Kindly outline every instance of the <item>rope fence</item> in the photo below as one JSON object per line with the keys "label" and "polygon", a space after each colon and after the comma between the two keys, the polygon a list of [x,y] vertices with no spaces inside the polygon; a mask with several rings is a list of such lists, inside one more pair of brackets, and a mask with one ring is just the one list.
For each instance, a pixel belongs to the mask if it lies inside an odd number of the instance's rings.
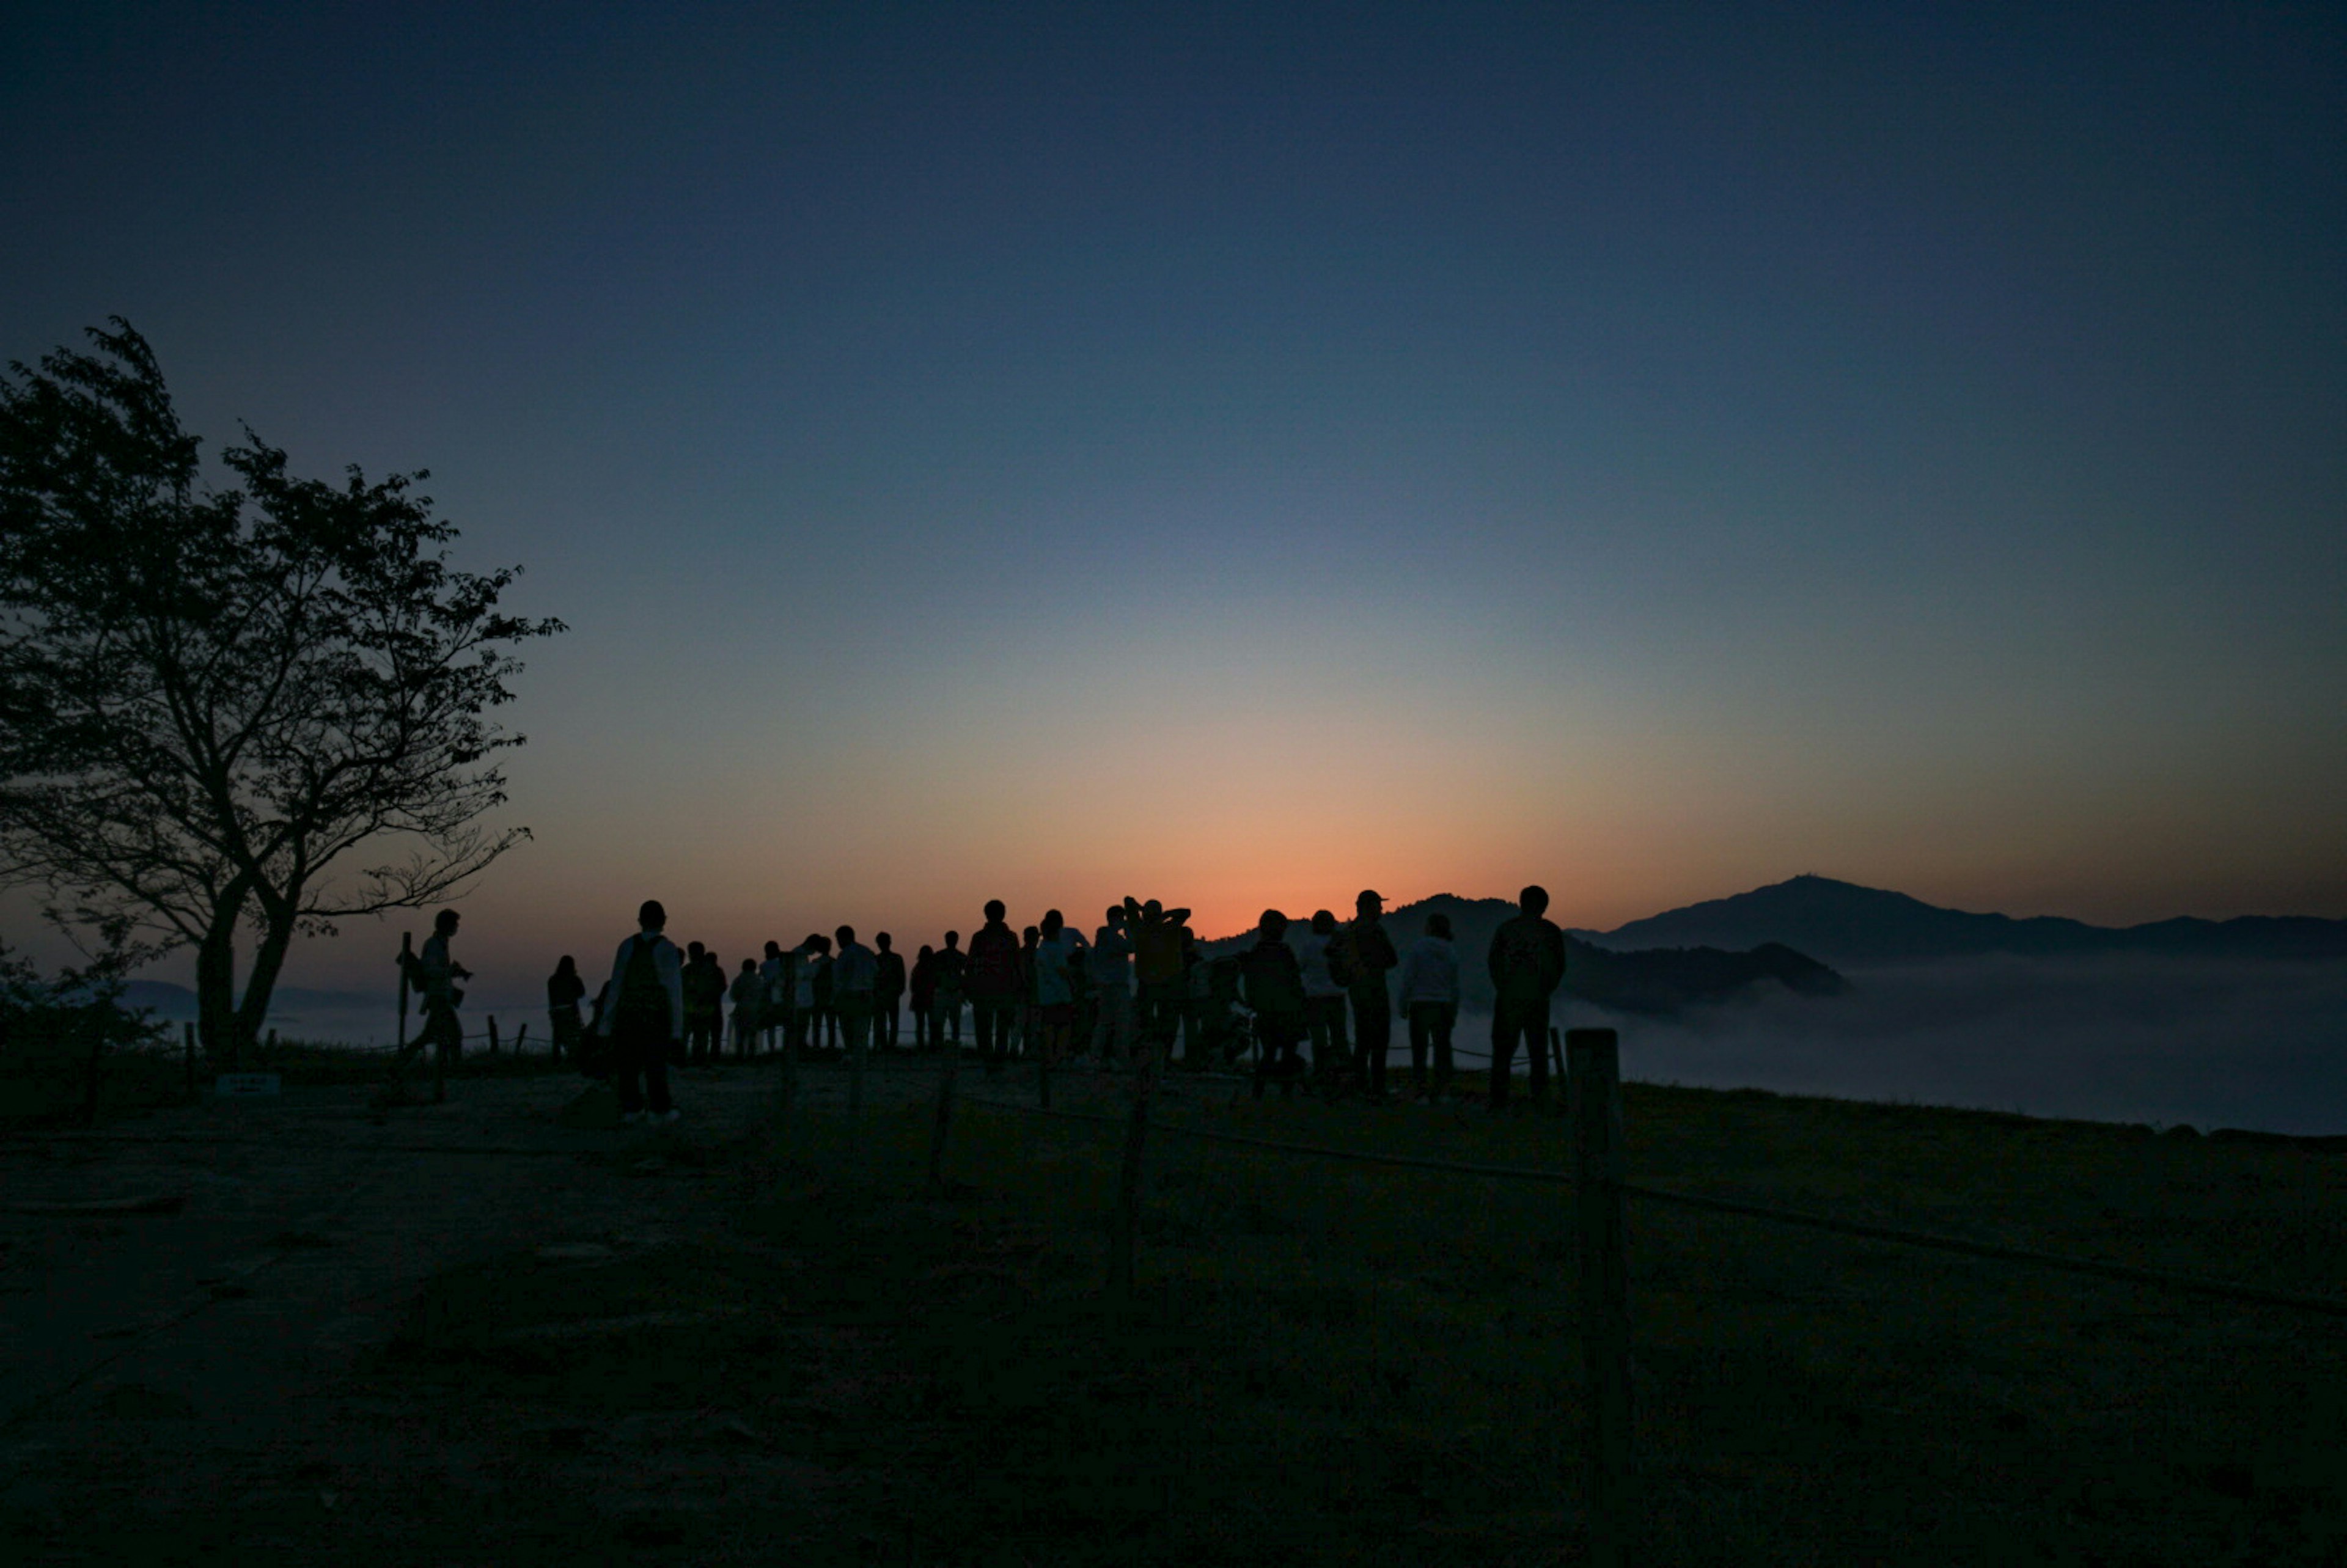
{"label": "rope fence", "polygon": [[[1631,1199],[2248,1305],[2347,1319],[2347,1298],[2257,1287],[2238,1282],[1838,1217],[1774,1205],[1649,1186],[1627,1181],[1616,1035],[1612,1030],[1573,1030],[1564,1043],[1573,1161],[1572,1171],[1461,1162],[1272,1140],[1150,1119],[1148,1081],[1136,1081],[1128,1118],[979,1097],[968,1102],[989,1110],[1099,1125],[1127,1125],[1127,1138],[1117,1211],[1112,1216],[1111,1289],[1129,1298],[1133,1281],[1141,1153],[1149,1132],[1311,1159],[1553,1184],[1575,1192],[1579,1236],[1579,1296],[1589,1399],[1583,1451],[1588,1470],[1590,1561],[1617,1566],[1624,1559],[1634,1505],[1625,1202]],[[941,1173],[953,1102],[951,1061],[941,1084],[929,1171],[934,1182]],[[1047,1068],[1039,1073],[1039,1091],[1049,1101]]]}

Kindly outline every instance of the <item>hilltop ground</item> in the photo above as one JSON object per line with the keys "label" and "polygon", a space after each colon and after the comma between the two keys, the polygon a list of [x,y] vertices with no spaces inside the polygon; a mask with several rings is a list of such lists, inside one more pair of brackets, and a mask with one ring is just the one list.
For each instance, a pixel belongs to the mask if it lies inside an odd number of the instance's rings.
{"label": "hilltop ground", "polygon": [[[1113,1129],[965,1105],[941,1194],[924,1182],[932,1069],[875,1075],[860,1136],[850,1136],[838,1074],[815,1069],[783,1117],[767,1069],[686,1074],[682,1131],[656,1136],[560,1126],[572,1078],[458,1081],[448,1104],[371,1119],[355,1084],[0,1142],[9,1203],[183,1193],[179,1214],[111,1217],[0,1215],[0,1549],[15,1561],[111,1562],[1563,1562],[1577,1555],[1579,1400],[1568,1200],[1553,1187],[1320,1162],[1161,1135],[1152,1144],[1137,1304],[1103,1301],[1102,1214],[1114,1179]],[[1645,1563],[2338,1562],[2347,1513],[2335,1459],[2347,1437],[2347,1352],[2334,1321],[1674,1211],[1632,1210]],[[2315,1292],[2340,1289],[2347,1158],[2304,1145],[2214,1142],[2015,1117],[1631,1086],[1627,1119],[1636,1180]],[[1161,1117],[1274,1138],[1509,1164],[1563,1164],[1563,1124],[1444,1109],[1244,1102],[1226,1082],[1174,1080]],[[1115,1109],[1117,1080],[1061,1080],[1057,1102]],[[963,1076],[966,1092],[1032,1102],[1032,1081]]]}

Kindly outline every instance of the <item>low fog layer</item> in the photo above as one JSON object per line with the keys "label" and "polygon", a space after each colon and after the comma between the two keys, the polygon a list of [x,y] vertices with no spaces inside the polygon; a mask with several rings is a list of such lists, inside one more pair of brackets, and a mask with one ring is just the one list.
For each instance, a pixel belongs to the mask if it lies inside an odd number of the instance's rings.
{"label": "low fog layer", "polygon": [[[1743,1000],[1665,1019],[1610,1015],[1577,1002],[1558,1009],[1559,1023],[1611,1025],[1621,1030],[1625,1074],[1645,1081],[1984,1108],[2042,1115],[2311,1133],[2347,1133],[2347,964],[2219,959],[2173,961],[2129,956],[2049,958],[1990,956],[1850,970],[1852,991],[1837,999],[1802,998],[1771,987]],[[273,1013],[271,1022],[291,1035],[382,1044],[392,1038],[392,1007],[337,1008],[320,994]],[[531,1049],[543,1049],[544,1012],[532,1006],[466,1007],[468,1030],[497,1013],[507,1040],[527,1020]],[[1490,1035],[1487,1015],[1459,1020],[1461,1067],[1481,1068]],[[1394,1061],[1407,1063],[1407,1029],[1396,1023]]]}
{"label": "low fog layer", "polygon": [[1830,1000],[1795,997],[1781,990],[1666,1020],[1611,1018],[1582,1006],[1563,1009],[1568,1025],[1608,1024],[1621,1029],[1624,1075],[1646,1081],[1983,1108],[2051,1116],[2313,1133],[2347,1133],[2347,964],[2214,959],[2171,961],[2129,956],[2055,959],[1991,956],[1850,970],[1851,993]]}

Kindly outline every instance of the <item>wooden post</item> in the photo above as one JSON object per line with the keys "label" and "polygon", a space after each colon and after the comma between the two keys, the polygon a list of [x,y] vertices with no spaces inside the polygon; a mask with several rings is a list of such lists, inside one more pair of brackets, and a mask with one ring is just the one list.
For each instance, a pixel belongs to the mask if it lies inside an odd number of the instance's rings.
{"label": "wooden post", "polygon": [[192,1101],[197,1092],[197,1030],[194,1021],[188,1021],[183,1024],[183,1040],[187,1092]]}
{"label": "wooden post", "polygon": [[1117,1208],[1112,1226],[1110,1283],[1112,1297],[1129,1306],[1133,1296],[1139,1204],[1147,1124],[1150,1079],[1144,1071],[1136,1073],[1121,1174]]}
{"label": "wooden post", "polygon": [[518,1059],[525,1053],[527,1031],[529,1022],[526,1020],[518,1029],[513,1044],[514,1052]]}
{"label": "wooden post", "polygon": [[407,1027],[410,990],[410,973],[413,961],[412,933],[404,932],[398,965],[399,978],[397,1009],[397,1030],[395,1041],[400,1052],[404,1054],[408,1044]]}
{"label": "wooden post", "polygon": [[488,1053],[493,1057],[498,1055],[501,1050],[500,1035],[497,1020],[494,1015],[487,1015],[487,1027],[488,1038]]}
{"label": "wooden post", "polygon": [[1569,1108],[1573,1132],[1579,1249],[1579,1303],[1584,1354],[1586,1419],[1585,1447],[1590,1562],[1598,1568],[1620,1568],[1633,1514],[1632,1399],[1624,1183],[1626,1174],[1616,1032],[1606,1029],[1575,1029],[1567,1033]]}
{"label": "wooden post", "polygon": [[929,1179],[932,1188],[943,1188],[942,1166],[948,1142],[951,1119],[954,1108],[958,1048],[948,1047],[944,1052],[945,1061],[940,1074],[929,1163]]}

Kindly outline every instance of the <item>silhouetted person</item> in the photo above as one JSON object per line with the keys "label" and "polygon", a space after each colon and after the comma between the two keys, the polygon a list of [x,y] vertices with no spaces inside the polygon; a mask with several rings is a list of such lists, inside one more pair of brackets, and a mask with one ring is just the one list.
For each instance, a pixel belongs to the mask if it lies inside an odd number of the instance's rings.
{"label": "silhouetted person", "polygon": [[794,953],[794,1001],[792,1023],[791,1046],[794,1050],[804,1051],[808,1048],[810,1034],[818,1047],[821,1042],[817,999],[827,990],[827,980],[818,983],[826,962],[825,938],[811,932]]}
{"label": "silhouetted person", "polygon": [[817,964],[813,978],[813,1002],[815,1046],[823,1050],[838,1049],[840,1044],[840,1018],[835,1005],[831,938],[818,935],[813,938],[816,945]]}
{"label": "silhouetted person", "polygon": [[1283,1099],[1292,1099],[1304,1067],[1296,1051],[1306,1027],[1306,1002],[1299,958],[1284,939],[1288,922],[1282,911],[1266,908],[1259,921],[1256,942],[1239,959],[1239,974],[1245,1001],[1255,1016],[1255,1030],[1260,1048],[1254,1076],[1254,1098],[1261,1100],[1266,1079],[1280,1081]]}
{"label": "silhouetted person", "polygon": [[1056,908],[1045,912],[1033,951],[1034,989],[1042,1061],[1056,1066],[1068,1054],[1073,1037],[1076,980],[1070,971],[1084,945],[1081,936],[1065,927],[1063,915]]}
{"label": "silhouetted person", "polygon": [[1331,974],[1347,987],[1356,1037],[1356,1049],[1368,1096],[1375,1103],[1386,1099],[1387,1058],[1390,1048],[1391,1007],[1386,976],[1399,962],[1395,950],[1380,922],[1384,905],[1380,894],[1366,889],[1356,897],[1357,917],[1332,938],[1328,952]]}
{"label": "silhouetted person", "polygon": [[833,1010],[841,1022],[844,1050],[860,1057],[867,1047],[875,1011],[875,988],[877,972],[876,954],[856,940],[854,927],[843,924],[835,931],[839,949],[831,965]]}
{"label": "silhouetted person", "polygon": [[915,1022],[917,1051],[926,1051],[937,1041],[933,1013],[936,1000],[937,980],[934,948],[924,943],[919,948],[910,971],[908,1002]]}
{"label": "silhouetted person", "polygon": [[663,935],[665,910],[658,901],[647,900],[639,909],[639,932],[620,944],[616,953],[602,1025],[613,1043],[618,1093],[623,1121],[636,1124],[650,1117],[665,1122],[677,1119],[670,1096],[667,1070],[671,1044],[682,1036],[684,1016],[681,955]]}
{"label": "silhouetted person", "polygon": [[998,898],[984,905],[985,924],[971,937],[965,981],[976,1030],[976,1043],[989,1073],[999,1072],[1006,1058],[1011,1025],[1020,1004],[1022,975],[1020,940],[1004,921],[1006,906]]}
{"label": "silhouetted person", "polygon": [[1338,927],[1333,913],[1326,908],[1315,912],[1308,928],[1296,944],[1306,999],[1306,1016],[1311,1044],[1313,1071],[1325,1089],[1334,1083],[1349,1060],[1350,1050],[1345,1015],[1347,1001],[1345,988],[1331,976],[1327,951]]}
{"label": "silhouetted person", "polygon": [[1101,1066],[1109,1067],[1122,1061],[1130,1052],[1133,1030],[1132,964],[1133,946],[1126,933],[1127,916],[1121,906],[1108,906],[1103,923],[1097,930],[1086,969],[1093,992],[1097,1019],[1092,1047]]}
{"label": "silhouetted person", "polygon": [[876,1048],[895,1050],[899,1043],[900,1010],[907,982],[907,969],[902,955],[894,950],[891,933],[880,932],[876,936],[876,967],[874,989],[874,1040]]}
{"label": "silhouetted person", "polygon": [[764,985],[757,959],[744,958],[729,990],[732,1007],[731,1030],[736,1058],[746,1061],[756,1054],[764,1003]]}
{"label": "silhouetted person", "polygon": [[1189,910],[1185,907],[1166,909],[1154,898],[1140,904],[1126,897],[1127,932],[1133,944],[1136,992],[1136,1035],[1145,1066],[1170,1061],[1183,1014],[1185,994],[1184,954]]}
{"label": "silhouetted person", "polygon": [[719,959],[697,940],[689,944],[682,979],[685,1005],[685,1058],[696,1065],[707,1065],[717,1058],[722,1030],[722,1011],[726,985]]}
{"label": "silhouetted person", "polygon": [[1022,929],[1020,957],[1020,998],[1012,1055],[1027,1055],[1034,1052],[1039,1033],[1037,980],[1037,949],[1040,936],[1039,927],[1030,926]]}
{"label": "silhouetted person", "polygon": [[[1439,912],[1427,916],[1423,934],[1412,945],[1399,969],[1397,1004],[1408,1024],[1414,1093],[1419,1100],[1440,1100],[1449,1088],[1453,1073],[1452,1037],[1460,997],[1459,965],[1449,918]],[[1430,1047],[1433,1057],[1433,1080],[1430,1091],[1427,1071]]]}
{"label": "silhouetted person", "polygon": [[471,972],[454,960],[449,947],[461,921],[456,910],[445,908],[436,913],[433,934],[425,941],[415,962],[424,1009],[424,1030],[421,1040],[430,1041],[443,1065],[453,1065],[461,1059],[462,1029],[456,1011],[464,997],[456,981],[472,979]]}
{"label": "silhouetted person", "polygon": [[761,1025],[768,1050],[780,1050],[792,1040],[791,1031],[796,1010],[796,979],[794,957],[784,953],[776,941],[769,940],[764,944],[764,956],[759,968],[764,992]]}
{"label": "silhouetted person", "polygon": [[1543,917],[1550,899],[1542,886],[1527,885],[1520,894],[1520,913],[1501,925],[1493,936],[1487,962],[1495,990],[1491,1071],[1490,1104],[1495,1110],[1508,1102],[1512,1058],[1520,1039],[1529,1060],[1530,1095],[1536,1102],[1544,1097],[1548,1085],[1548,1030],[1551,999],[1565,974],[1566,952],[1563,930]]}
{"label": "silhouetted person", "polygon": [[563,955],[547,983],[548,1009],[553,1057],[559,1061],[567,1054],[576,1066],[579,1064],[579,1043],[584,1030],[579,1008],[587,992],[572,955]]}
{"label": "silhouetted person", "polygon": [[944,946],[934,957],[935,990],[932,1019],[932,1040],[943,1049],[958,1050],[960,1021],[968,971],[968,954],[958,947],[959,932],[948,931],[944,934]]}

